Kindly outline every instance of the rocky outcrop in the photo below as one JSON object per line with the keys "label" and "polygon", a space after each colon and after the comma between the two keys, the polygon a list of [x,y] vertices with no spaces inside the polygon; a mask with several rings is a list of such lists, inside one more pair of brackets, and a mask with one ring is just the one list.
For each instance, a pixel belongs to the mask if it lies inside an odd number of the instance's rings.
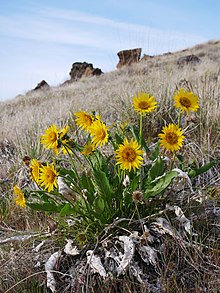
{"label": "rocky outcrop", "polygon": [[93,64],[85,62],[76,62],[72,64],[72,66],[71,70],[69,74],[70,74],[71,80],[69,81],[76,81],[81,78],[84,77],[88,77],[96,75],[97,76],[101,75],[103,73],[101,69],[97,68],[93,68]]}
{"label": "rocky outcrop", "polygon": [[155,56],[148,55],[146,54],[145,53],[141,59],[141,61],[147,61],[153,58]]}
{"label": "rocky outcrop", "polygon": [[50,87],[48,83],[44,80],[42,80],[42,81],[37,84],[37,85],[33,90],[33,91],[42,90],[46,90],[50,89]]}
{"label": "rocky outcrop", "polygon": [[177,65],[181,67],[185,66],[186,65],[195,65],[201,62],[201,59],[195,55],[191,54],[193,55],[189,55],[181,57],[177,60]]}
{"label": "rocky outcrop", "polygon": [[119,58],[119,62],[116,67],[119,68],[126,65],[130,65],[134,63],[136,63],[140,61],[141,53],[142,49],[140,48],[134,48],[136,49],[125,50],[119,51],[117,54]]}

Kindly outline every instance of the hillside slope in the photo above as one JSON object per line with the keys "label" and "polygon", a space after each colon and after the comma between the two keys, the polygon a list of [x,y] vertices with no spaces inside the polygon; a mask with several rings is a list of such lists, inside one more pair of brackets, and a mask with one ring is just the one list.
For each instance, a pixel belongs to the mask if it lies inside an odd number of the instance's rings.
{"label": "hillside slope", "polygon": [[[54,87],[49,91],[43,92],[39,91],[19,96],[13,100],[0,103],[0,114],[1,140],[5,137],[9,139],[14,139],[15,133],[19,135],[30,129],[31,126],[37,122],[40,126],[44,127],[50,123],[61,120],[68,116],[69,111],[75,111],[81,109],[87,110],[91,109],[106,113],[114,112],[121,108],[121,104],[129,105],[132,95],[140,90],[145,91],[150,91],[161,102],[165,99],[171,97],[176,87],[180,86],[181,82],[185,80],[191,84],[193,88],[204,101],[213,99],[213,102],[218,102],[218,98],[220,67],[220,41],[213,41],[171,54],[171,53],[153,57],[148,60],[139,62],[138,64],[107,73],[99,77],[85,78],[64,87]],[[179,67],[176,62],[180,57],[192,54],[197,56],[201,59],[201,63],[194,66],[189,66]]]}
{"label": "hillside slope", "polygon": [[[204,44],[200,44],[192,48],[169,54],[171,53],[153,57],[132,66],[122,68],[102,75],[98,77],[84,78],[71,84],[61,87],[57,86],[48,91],[38,91],[19,96],[11,101],[0,102],[0,142],[8,141],[16,151],[16,157],[20,160],[30,149],[33,143],[31,135],[37,140],[47,126],[53,123],[62,124],[76,111],[83,110],[96,110],[96,112],[102,113],[104,119],[112,117],[113,120],[124,117],[128,118],[132,113],[128,115],[133,94],[139,91],[144,91],[152,93],[159,103],[162,109],[166,110],[172,100],[172,96],[176,88],[187,87],[199,95],[201,102],[201,108],[203,112],[200,113],[203,120],[202,124],[206,124],[209,128],[214,125],[219,124],[220,118],[219,103],[220,105],[220,41],[211,41]],[[193,54],[197,56],[202,60],[198,65],[188,65],[181,67],[177,65],[177,60],[181,57]],[[205,143],[205,149],[210,148],[210,143],[203,139],[202,143]],[[206,133],[201,135],[206,138]],[[7,165],[8,162],[1,162]]]}
{"label": "hillside slope", "polygon": [[[80,288],[86,284],[89,292],[166,292],[218,292],[220,281],[219,271],[220,265],[219,251],[220,201],[220,145],[220,41],[212,41],[183,51],[151,57],[132,66],[122,68],[97,77],[85,78],[65,86],[58,86],[46,91],[38,91],[19,96],[13,100],[0,103],[0,213],[0,231],[3,237],[0,256],[2,281],[0,289],[16,292],[24,292],[28,287],[32,293],[34,287],[39,292],[47,292],[46,286],[45,263],[54,251],[62,251],[62,257],[57,263],[56,270],[60,272],[59,291],[82,292]],[[70,170],[63,176],[70,174],[71,183],[69,187],[75,189],[79,185],[80,198],[87,203],[81,211],[92,204],[85,226],[81,225],[82,218],[77,222],[72,213],[73,226],[67,225],[67,215],[63,216],[51,212],[46,213],[16,206],[12,188],[17,183],[16,178],[23,165],[22,158],[27,155],[42,162],[56,162],[60,159],[40,145],[40,137],[46,128],[53,123],[61,127],[69,125],[70,143],[74,153],[78,140],[84,146],[83,135],[76,126],[74,120],[74,113],[79,110],[96,111],[111,130],[117,131],[124,128],[122,134],[132,136],[131,127],[125,130],[125,122],[140,126],[139,137],[134,135],[139,142],[145,142],[149,148],[145,147],[144,159],[140,163],[142,169],[137,177],[135,173],[122,169],[119,177],[115,165],[116,158],[112,141],[117,145],[122,143],[114,132],[115,140],[109,137],[108,144],[95,154],[99,164],[93,168],[83,165],[76,166],[91,179],[86,181],[84,176],[72,176],[76,161],[81,163],[81,157],[67,156],[59,161]],[[142,244],[152,246],[159,257],[156,265],[152,249],[134,256],[133,276],[129,275],[132,271],[129,263],[127,274],[103,280],[94,275],[88,265],[88,257],[93,249],[103,257],[105,249],[117,247],[121,234],[123,239],[131,239],[137,249]],[[180,120],[179,111],[174,107],[173,93],[181,88],[194,92],[199,98],[200,109],[188,115],[182,115],[181,124],[185,137],[181,151],[176,154],[158,147],[158,136],[163,126]],[[95,242],[88,242],[83,247],[80,259],[63,253],[63,248],[67,239],[74,239],[78,245],[86,239],[76,237],[84,231],[100,222],[103,239],[94,228],[91,235]],[[132,96],[140,91],[151,93],[158,103],[157,109],[140,120],[132,105]],[[109,195],[112,200],[108,205],[113,212],[113,222],[93,221],[89,225],[87,221],[95,209],[100,220],[106,210],[102,209],[102,203]],[[179,58],[192,54],[201,59],[200,63],[181,66],[177,63]],[[14,239],[14,235],[24,235],[24,231],[33,235],[33,231],[37,231],[36,238],[24,242]],[[67,197],[60,197],[61,193],[54,191],[50,197],[58,196],[58,201],[69,201],[74,208],[80,200]],[[118,198],[124,208],[123,213],[115,218],[115,203]],[[45,245],[40,253],[33,249],[43,238]],[[123,179],[126,173],[134,180],[126,185]],[[174,184],[170,187],[169,176],[177,172]],[[87,201],[87,192],[92,185],[91,194],[94,200]],[[128,252],[124,246],[124,255],[133,254],[128,240]],[[198,171],[198,177],[187,177],[190,171]],[[41,185],[40,195],[44,194],[39,200],[47,198]],[[209,169],[208,163],[214,160],[216,164]],[[122,245],[117,250],[121,259]],[[103,152],[103,161],[99,160],[99,154]],[[153,196],[143,198],[144,192]],[[115,190],[120,190],[116,199]],[[84,275],[81,282],[81,269]],[[125,216],[130,207],[129,216]],[[119,128],[112,128],[117,123]],[[109,164],[110,169],[104,172]],[[140,210],[144,216],[140,218]],[[127,256],[122,259],[126,263]],[[168,179],[168,189],[165,183]],[[133,203],[127,204],[128,199]],[[71,279],[66,278],[70,273]],[[110,156],[107,155],[110,148]]]}

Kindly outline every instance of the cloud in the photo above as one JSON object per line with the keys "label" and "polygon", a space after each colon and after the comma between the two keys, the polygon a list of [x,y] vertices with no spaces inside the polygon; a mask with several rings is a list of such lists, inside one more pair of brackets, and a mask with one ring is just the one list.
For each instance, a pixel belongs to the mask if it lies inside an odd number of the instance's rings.
{"label": "cloud", "polygon": [[[204,40],[197,36],[186,34],[182,34],[174,31],[158,30],[147,26],[117,21],[103,17],[96,16],[76,11],[60,10],[52,8],[45,8],[42,10],[36,11],[30,11],[30,13],[25,15],[15,15],[13,19],[0,16],[0,29],[2,34],[6,33],[13,37],[27,39],[41,42],[54,43],[66,45],[86,46],[94,49],[96,48],[111,51],[122,49],[122,46],[127,47],[142,46],[146,45],[151,51],[162,52],[166,47],[170,50],[174,50],[185,44],[194,44]],[[168,48],[171,44],[173,48]]]}
{"label": "cloud", "polygon": [[19,10],[11,15],[0,15],[0,35],[1,39],[0,54],[1,69],[0,76],[1,82],[5,85],[1,87],[0,98],[9,97],[33,88],[41,79],[46,79],[48,83],[53,84],[64,81],[68,77],[68,73],[73,62],[80,61],[92,62],[96,68],[98,67],[105,71],[113,70],[118,61],[116,53],[120,50],[138,47],[142,47],[145,54],[158,54],[169,51],[173,51],[196,44],[205,40],[200,37],[188,34],[182,34],[176,31],[161,30],[138,24],[119,21],[108,18],[77,11],[37,6],[33,7],[29,6]]}

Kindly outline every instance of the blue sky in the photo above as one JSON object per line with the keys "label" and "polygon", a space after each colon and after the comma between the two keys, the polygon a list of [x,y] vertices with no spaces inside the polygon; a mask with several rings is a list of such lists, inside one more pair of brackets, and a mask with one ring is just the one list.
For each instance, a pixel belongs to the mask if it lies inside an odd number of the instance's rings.
{"label": "blue sky", "polygon": [[35,87],[37,83],[44,79],[51,85],[57,85],[69,78],[69,73],[72,63],[86,61],[106,72],[114,70],[118,60],[117,51],[138,47],[142,47],[142,53],[153,55],[186,48],[207,41],[220,38],[220,0],[214,0],[131,0],[40,0],[36,1],[26,0],[0,0],[0,100],[10,99]]}

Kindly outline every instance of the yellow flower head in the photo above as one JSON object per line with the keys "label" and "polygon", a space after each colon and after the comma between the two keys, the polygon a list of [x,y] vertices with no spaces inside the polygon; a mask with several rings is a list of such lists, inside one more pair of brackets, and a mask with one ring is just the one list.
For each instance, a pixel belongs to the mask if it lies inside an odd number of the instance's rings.
{"label": "yellow flower head", "polygon": [[65,139],[65,137],[69,129],[69,128],[68,124],[67,126],[59,131],[59,138],[62,139],[60,140]]}
{"label": "yellow flower head", "polygon": [[30,167],[30,176],[32,180],[38,184],[39,182],[40,171],[41,163],[36,160],[37,159],[32,159]]}
{"label": "yellow flower head", "polygon": [[39,182],[41,186],[42,186],[50,192],[51,191],[58,187],[57,182],[57,178],[58,174],[55,169],[53,164],[49,165],[48,163],[46,166],[42,166],[40,169],[40,173]]}
{"label": "yellow flower head", "polygon": [[74,114],[77,118],[75,120],[76,123],[79,127],[88,132],[92,124],[93,124],[94,118],[93,116],[83,111],[79,112],[75,112]]}
{"label": "yellow flower head", "polygon": [[142,156],[144,152],[140,149],[141,147],[136,140],[132,139],[131,140],[129,143],[126,137],[122,145],[121,143],[116,151],[116,159],[117,163],[115,164],[119,164],[121,169],[125,169],[131,171],[131,169],[132,167],[135,172],[135,170],[140,168],[143,162],[143,156]]}
{"label": "yellow flower head", "polygon": [[57,128],[57,126],[53,124],[48,128],[46,129],[44,134],[41,137],[41,142],[44,146],[44,147],[49,149],[53,149],[56,155],[58,155],[58,144],[59,132],[59,128]]}
{"label": "yellow flower head", "polygon": [[22,208],[26,206],[26,200],[24,196],[24,194],[16,184],[13,188],[15,197],[14,199],[17,205],[21,206]]}
{"label": "yellow flower head", "polygon": [[98,119],[99,120],[95,120],[90,128],[90,130],[89,131],[92,138],[92,142],[94,146],[95,147],[99,146],[101,147],[108,142],[108,136],[109,136],[107,128],[105,124]]}
{"label": "yellow flower head", "polygon": [[83,148],[83,149],[81,153],[86,156],[89,155],[91,155],[95,149],[94,145],[92,143],[88,143],[84,145]]}
{"label": "yellow flower head", "polygon": [[[67,135],[68,129],[69,131],[69,126],[64,127],[66,128],[61,129],[59,133],[59,137],[62,142],[62,150],[64,154],[67,154],[67,149],[66,151],[65,144],[68,148],[69,137]],[[72,152],[69,148],[69,152],[72,153]]]}
{"label": "yellow flower head", "polygon": [[152,96],[149,94],[142,92],[139,93],[133,97],[133,104],[135,111],[139,112],[141,115],[145,115],[147,113],[153,112],[156,107],[157,103],[155,100],[154,96]]}
{"label": "yellow flower head", "polygon": [[162,132],[164,133],[160,133],[158,136],[161,138],[160,141],[161,145],[166,149],[171,151],[174,152],[178,150],[182,147],[184,140],[185,136],[183,135],[183,131],[177,126],[173,124],[169,124],[168,126],[163,127]]}
{"label": "yellow flower head", "polygon": [[173,98],[175,102],[174,106],[177,108],[179,108],[181,111],[182,112],[186,111],[187,115],[188,115],[190,111],[197,111],[199,107],[199,101],[198,96],[197,96],[191,92],[186,91],[182,88],[178,91],[180,92],[175,93],[174,97]]}

